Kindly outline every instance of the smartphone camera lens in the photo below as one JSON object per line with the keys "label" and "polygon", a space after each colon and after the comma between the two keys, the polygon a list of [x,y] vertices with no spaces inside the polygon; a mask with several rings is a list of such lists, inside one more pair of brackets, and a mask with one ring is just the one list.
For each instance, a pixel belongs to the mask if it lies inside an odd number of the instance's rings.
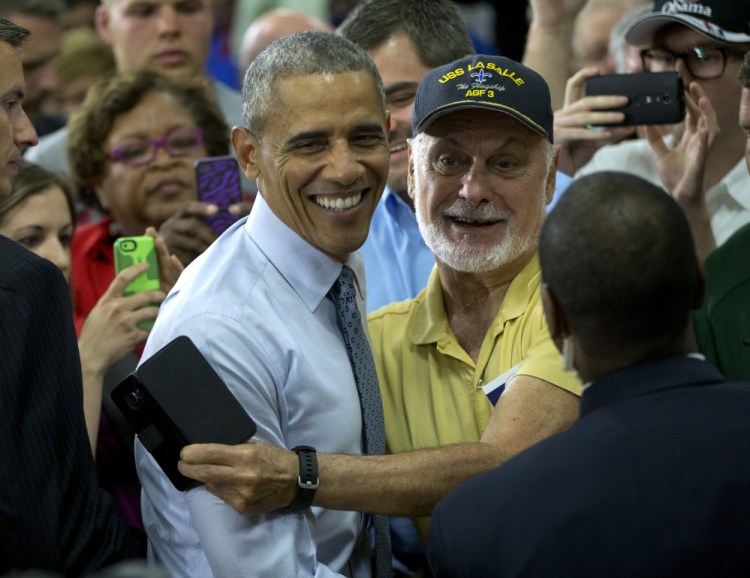
{"label": "smartphone camera lens", "polygon": [[133,410],[138,410],[144,402],[144,398],[143,394],[138,387],[134,387],[127,395],[125,399],[129,407]]}
{"label": "smartphone camera lens", "polygon": [[120,247],[121,245],[121,250],[125,252],[130,252],[134,251],[137,247],[137,243],[134,240],[128,239],[121,241]]}
{"label": "smartphone camera lens", "polygon": [[670,104],[671,102],[671,97],[668,95],[664,95],[662,98],[663,103],[666,104]]}

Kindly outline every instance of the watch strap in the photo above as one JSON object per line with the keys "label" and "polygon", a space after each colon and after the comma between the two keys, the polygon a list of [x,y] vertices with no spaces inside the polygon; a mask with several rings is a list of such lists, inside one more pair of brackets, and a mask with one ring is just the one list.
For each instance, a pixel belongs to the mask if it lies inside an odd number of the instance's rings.
{"label": "watch strap", "polygon": [[311,505],[317,488],[319,484],[318,467],[317,456],[315,448],[308,446],[297,446],[291,449],[297,453],[299,462],[298,489],[297,494],[292,502],[286,509],[287,511],[296,512],[308,509]]}

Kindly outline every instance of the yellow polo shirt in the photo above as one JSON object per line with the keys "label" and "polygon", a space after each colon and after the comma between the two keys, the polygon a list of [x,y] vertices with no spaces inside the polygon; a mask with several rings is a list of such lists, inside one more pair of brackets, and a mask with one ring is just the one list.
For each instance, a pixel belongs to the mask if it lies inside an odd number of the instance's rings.
{"label": "yellow polo shirt", "polygon": [[[541,300],[541,275],[537,257],[533,257],[512,282],[498,314],[485,337],[477,363],[459,346],[446,317],[437,268],[433,269],[426,288],[414,299],[388,305],[368,315],[368,323],[382,396],[388,453],[396,453],[451,444],[477,442],[486,428],[493,407],[481,387],[517,365],[516,375],[529,375],[549,382],[577,395],[582,393],[581,383],[573,373],[562,370],[562,358],[551,339],[544,318]],[[423,540],[427,537],[429,518],[419,518],[414,521]]]}

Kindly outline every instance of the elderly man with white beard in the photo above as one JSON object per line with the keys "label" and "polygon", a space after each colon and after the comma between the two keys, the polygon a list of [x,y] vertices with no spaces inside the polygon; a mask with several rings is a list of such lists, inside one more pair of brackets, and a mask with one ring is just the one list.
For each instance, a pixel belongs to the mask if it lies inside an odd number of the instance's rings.
{"label": "elderly man with white beard", "polygon": [[[418,87],[415,105],[408,178],[420,229],[437,262],[426,288],[414,299],[387,306],[369,315],[368,322],[382,396],[388,454],[384,456],[319,455],[319,485],[313,502],[316,506],[414,517],[422,539],[426,541],[430,512],[437,501],[462,481],[497,466],[539,440],[566,429],[577,417],[581,384],[552,343],[543,315],[537,247],[538,238],[554,188],[557,155],[552,136],[553,119],[548,87],[538,74],[517,62],[497,56],[472,55],[428,72]],[[180,471],[207,483],[206,487],[243,513],[257,513],[289,505],[297,489],[297,458],[293,453],[253,441],[239,446],[201,445],[183,449]]]}

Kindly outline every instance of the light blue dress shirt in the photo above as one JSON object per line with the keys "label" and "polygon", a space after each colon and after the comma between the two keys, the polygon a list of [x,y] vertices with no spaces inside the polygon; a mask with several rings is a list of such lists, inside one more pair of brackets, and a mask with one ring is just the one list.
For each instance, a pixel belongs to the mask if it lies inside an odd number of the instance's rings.
{"label": "light blue dress shirt", "polygon": [[[322,453],[362,454],[361,414],[356,385],[338,326],[334,302],[326,296],[343,265],[315,249],[280,221],[259,195],[250,217],[235,224],[185,270],[163,305],[144,352],[144,360],[180,334],[190,337],[258,425],[256,438],[288,449],[298,445],[312,445]],[[149,540],[149,558],[165,566],[172,577],[293,577],[343,575],[369,577],[369,548],[361,514],[313,507],[309,512],[242,515],[201,487],[182,493],[176,490],[143,447],[136,441],[136,464],[143,487],[142,499],[143,517]],[[362,279],[362,262],[355,252],[346,262]],[[360,295],[360,311],[365,309]]]}
{"label": "light blue dress shirt", "polygon": [[435,264],[433,255],[422,239],[414,211],[396,192],[387,187],[373,215],[368,236],[360,251],[365,264],[367,293],[367,310],[373,311],[392,302],[401,301],[415,296],[425,287],[431,271]]}
{"label": "light blue dress shirt", "polygon": [[[360,250],[365,264],[367,289],[367,311],[373,311],[387,304],[413,298],[425,287],[435,262],[431,251],[424,242],[420,233],[414,211],[396,192],[386,188],[373,216],[368,238]],[[558,171],[556,177],[556,185],[553,199],[548,207],[548,211],[552,209],[563,192],[574,179]]]}

